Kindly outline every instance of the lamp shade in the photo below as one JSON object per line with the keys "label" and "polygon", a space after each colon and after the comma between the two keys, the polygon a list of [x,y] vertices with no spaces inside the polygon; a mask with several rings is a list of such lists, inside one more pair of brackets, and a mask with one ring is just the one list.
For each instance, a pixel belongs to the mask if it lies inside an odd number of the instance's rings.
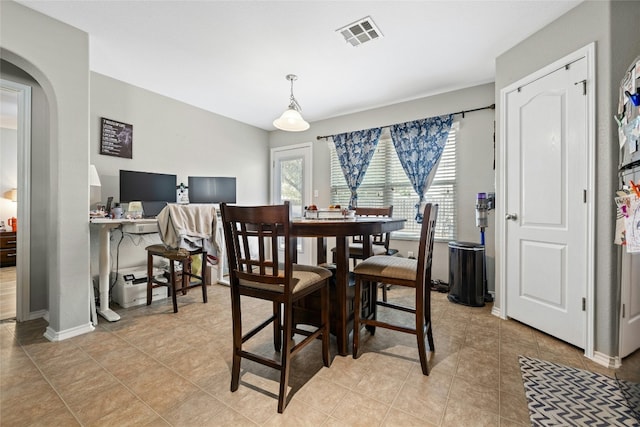
{"label": "lamp shade", "polygon": [[299,112],[292,108],[288,108],[278,119],[274,120],[273,125],[280,130],[297,132],[298,131],[304,131],[310,128],[309,123],[304,120]]}
{"label": "lamp shade", "polygon": [[17,202],[17,189],[15,188],[12,189],[7,191],[3,194],[3,197],[10,200],[14,202]]}
{"label": "lamp shade", "polygon": [[92,205],[101,201],[101,184],[99,176],[95,165],[91,164],[89,168],[89,174],[90,194],[89,196],[90,200],[90,204]]}
{"label": "lamp shade", "polygon": [[101,182],[96,168],[95,165],[91,164],[90,166],[89,173],[89,178],[90,186],[101,186]]}

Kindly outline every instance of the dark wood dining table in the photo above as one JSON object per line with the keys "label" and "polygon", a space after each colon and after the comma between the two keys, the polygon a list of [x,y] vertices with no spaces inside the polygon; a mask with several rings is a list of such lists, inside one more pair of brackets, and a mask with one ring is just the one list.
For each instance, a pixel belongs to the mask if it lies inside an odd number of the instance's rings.
{"label": "dark wood dining table", "polygon": [[366,257],[371,255],[371,235],[380,234],[402,229],[406,220],[398,218],[372,217],[357,217],[348,219],[295,219],[292,223],[292,234],[298,237],[317,237],[317,261],[318,265],[326,264],[327,248],[327,237],[336,237],[336,279],[335,294],[332,298],[336,305],[332,311],[338,315],[331,321],[336,323],[331,326],[337,338],[338,353],[343,356],[348,355],[348,347],[349,335],[353,328],[353,306],[348,297],[349,279],[349,249],[348,238],[352,236],[363,236],[363,255]]}

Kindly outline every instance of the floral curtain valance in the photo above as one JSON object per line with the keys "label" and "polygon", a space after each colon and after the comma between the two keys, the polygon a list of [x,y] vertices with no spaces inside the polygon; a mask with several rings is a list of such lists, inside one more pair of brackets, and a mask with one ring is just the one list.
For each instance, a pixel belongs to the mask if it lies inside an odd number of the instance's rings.
{"label": "floral curtain valance", "polygon": [[335,135],[332,138],[336,147],[336,153],[347,184],[351,191],[351,195],[349,205],[349,209],[354,209],[357,205],[357,190],[362,182],[366,171],[375,151],[381,132],[381,127],[371,129],[351,132]]}
{"label": "floral curtain valance", "polygon": [[415,205],[416,211],[416,218],[417,223],[422,223],[422,213],[420,209],[430,182],[429,178],[439,160],[447,140],[453,119],[453,114],[448,114],[394,125],[390,126],[392,140],[402,166],[419,198],[419,202]]}

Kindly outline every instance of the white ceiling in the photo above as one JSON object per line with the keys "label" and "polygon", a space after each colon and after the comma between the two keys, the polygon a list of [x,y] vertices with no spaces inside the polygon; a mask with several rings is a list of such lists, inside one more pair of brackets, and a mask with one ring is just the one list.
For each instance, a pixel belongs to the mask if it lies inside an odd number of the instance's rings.
{"label": "white ceiling", "polygon": [[[83,30],[90,35],[90,70],[267,130],[275,129],[271,122],[288,107],[290,86],[284,75],[291,73],[299,75],[293,89],[306,120],[310,122],[494,81],[496,57],[577,5],[582,0],[424,1],[171,1],[64,0],[52,1],[18,0],[22,4]],[[335,30],[367,16],[371,17],[385,37],[357,47],[350,46]]]}

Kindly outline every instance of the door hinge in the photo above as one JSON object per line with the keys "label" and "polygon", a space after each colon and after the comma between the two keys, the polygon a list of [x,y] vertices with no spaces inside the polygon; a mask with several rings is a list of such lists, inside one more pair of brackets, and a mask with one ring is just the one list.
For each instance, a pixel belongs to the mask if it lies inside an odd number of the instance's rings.
{"label": "door hinge", "polygon": [[585,188],[583,191],[583,202],[586,203],[587,203],[587,191]]}
{"label": "door hinge", "polygon": [[582,311],[586,311],[586,298],[583,297],[582,300]]}
{"label": "door hinge", "polygon": [[587,81],[586,79],[578,82],[575,82],[574,85],[582,84],[583,94],[584,95],[588,94],[587,93]]}
{"label": "door hinge", "polygon": [[623,304],[622,307],[622,318],[625,318],[626,317],[625,310],[625,304]]}

